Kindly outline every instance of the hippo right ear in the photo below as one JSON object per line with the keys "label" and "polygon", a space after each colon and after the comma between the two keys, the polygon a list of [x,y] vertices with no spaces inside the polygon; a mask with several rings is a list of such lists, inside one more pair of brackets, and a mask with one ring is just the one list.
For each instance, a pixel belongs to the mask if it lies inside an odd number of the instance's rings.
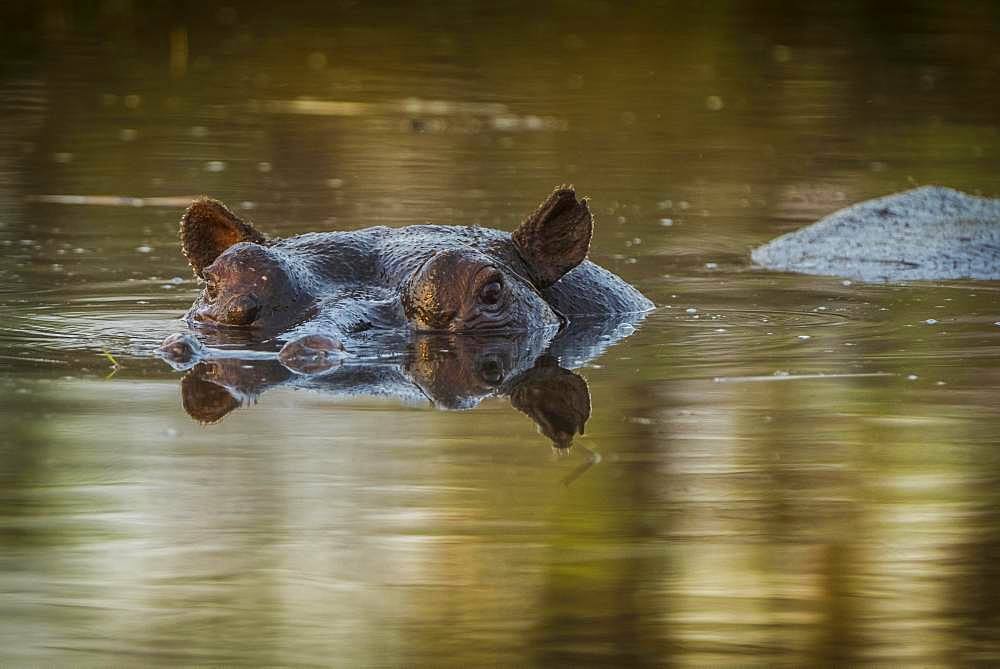
{"label": "hippo right ear", "polygon": [[545,202],[512,233],[512,239],[518,251],[527,264],[533,281],[538,288],[546,288],[554,283],[584,260],[588,252],[593,231],[593,222],[586,199],[577,200],[573,186],[563,186],[556,189]]}
{"label": "hippo right ear", "polygon": [[203,270],[228,248],[234,244],[245,241],[262,244],[267,243],[267,238],[247,223],[241,220],[220,202],[203,196],[192,203],[184,214],[180,224],[180,235],[183,253],[197,276],[203,279]]}

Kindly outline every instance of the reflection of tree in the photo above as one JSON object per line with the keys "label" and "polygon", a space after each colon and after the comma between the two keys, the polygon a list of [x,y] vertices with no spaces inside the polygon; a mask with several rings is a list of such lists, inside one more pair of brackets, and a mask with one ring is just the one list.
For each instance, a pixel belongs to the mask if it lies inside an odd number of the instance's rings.
{"label": "reflection of tree", "polygon": [[[579,484],[560,500],[547,519],[550,536],[543,583],[535,604],[536,620],[531,636],[534,663],[545,666],[662,666],[668,646],[669,626],[663,623],[664,608],[670,605],[659,594],[659,583],[670,570],[669,556],[658,540],[669,526],[669,518],[660,513],[663,490],[670,486],[670,479],[657,464],[661,449],[669,447],[664,434],[645,422],[628,422],[617,428],[614,443],[601,442],[602,449],[627,456],[622,462],[601,465],[604,469]],[[632,385],[623,389],[627,396],[616,395],[620,404],[639,417],[657,413],[645,385]]]}

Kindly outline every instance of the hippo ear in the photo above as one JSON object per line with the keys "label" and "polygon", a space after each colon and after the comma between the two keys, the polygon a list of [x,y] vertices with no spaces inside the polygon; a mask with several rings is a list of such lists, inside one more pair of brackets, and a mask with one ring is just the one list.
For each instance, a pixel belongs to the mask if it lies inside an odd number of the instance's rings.
{"label": "hippo ear", "polygon": [[550,286],[585,259],[588,252],[593,230],[593,220],[586,200],[577,200],[573,186],[564,186],[556,189],[545,202],[512,233],[513,242],[523,258],[527,262],[536,286],[542,289]]}
{"label": "hippo ear", "polygon": [[262,244],[267,242],[266,237],[234,214],[222,203],[206,197],[202,197],[192,203],[183,216],[180,226],[180,235],[183,253],[197,276],[202,278],[204,268],[211,264],[221,253],[234,244],[246,241]]}

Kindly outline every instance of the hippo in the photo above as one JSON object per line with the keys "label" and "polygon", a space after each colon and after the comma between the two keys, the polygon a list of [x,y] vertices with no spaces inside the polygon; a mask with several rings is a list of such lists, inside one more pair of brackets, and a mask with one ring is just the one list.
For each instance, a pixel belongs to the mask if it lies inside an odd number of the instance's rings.
{"label": "hippo", "polygon": [[833,276],[868,282],[894,282],[911,280],[1000,279],[1000,200],[972,196],[953,189],[937,186],[927,186],[863,202],[838,211],[807,227],[779,237],[752,251],[751,258],[757,265],[774,270]]}
{"label": "hippo", "polygon": [[[181,251],[205,287],[185,316],[190,328],[205,335],[257,344],[271,342],[284,345],[279,354],[282,364],[300,374],[322,373],[346,356],[367,354],[389,333],[404,342],[413,334],[487,335],[563,329],[574,319],[645,313],[655,305],[618,276],[586,259],[593,232],[593,219],[586,199],[579,199],[571,186],[560,186],[512,233],[475,226],[416,225],[400,228],[372,227],[354,231],[314,232],[281,239],[264,234],[216,200],[203,197],[190,204],[180,223]],[[192,337],[179,335],[168,339],[159,351],[167,360],[190,361],[202,355]]]}

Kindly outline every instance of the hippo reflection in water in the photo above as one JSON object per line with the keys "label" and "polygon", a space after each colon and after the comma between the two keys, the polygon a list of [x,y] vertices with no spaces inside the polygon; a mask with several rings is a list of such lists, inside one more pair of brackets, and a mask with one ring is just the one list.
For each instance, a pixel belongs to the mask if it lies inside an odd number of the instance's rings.
{"label": "hippo reflection in water", "polygon": [[[290,367],[274,353],[204,347],[190,335],[180,335],[194,355],[181,360],[166,356],[174,367],[187,371],[181,383],[182,404],[191,417],[202,423],[215,423],[237,408],[255,403],[262,393],[277,386],[316,392],[332,397],[389,396],[410,404],[429,403],[442,410],[471,409],[489,397],[506,397],[514,408],[529,416],[558,449],[569,447],[575,435],[582,434],[591,410],[590,393],[585,379],[570,369],[584,364],[633,331],[642,313],[619,318],[574,320],[561,331],[541,330],[503,335],[413,334],[405,344],[376,336],[358,355],[347,356],[319,372],[304,372]],[[375,348],[400,348],[396,354],[376,354]]]}
{"label": "hippo reflection in water", "polygon": [[[571,186],[556,189],[513,233],[478,227],[419,225],[396,229],[374,227],[356,231],[312,233],[279,240],[264,235],[216,201],[204,198],[193,203],[181,221],[182,250],[205,287],[187,315],[188,324],[208,341],[283,344],[278,355],[246,365],[251,353],[208,348],[192,335],[176,334],[165,341],[159,352],[175,366],[191,368],[185,380],[184,405],[200,420],[216,420],[247,398],[279,383],[343,393],[409,395],[416,389],[440,407],[474,406],[485,395],[507,395],[515,406],[531,416],[557,444],[567,445],[574,432],[550,409],[564,400],[580,429],[589,412],[589,394],[581,378],[556,364],[561,351],[575,350],[586,359],[628,331],[654,305],[624,280],[586,259],[594,226],[586,200],[579,200]],[[484,376],[483,356],[507,361]],[[393,364],[378,361],[389,351],[399,354]],[[449,351],[444,359],[426,352]],[[228,400],[210,386],[224,390]]]}

